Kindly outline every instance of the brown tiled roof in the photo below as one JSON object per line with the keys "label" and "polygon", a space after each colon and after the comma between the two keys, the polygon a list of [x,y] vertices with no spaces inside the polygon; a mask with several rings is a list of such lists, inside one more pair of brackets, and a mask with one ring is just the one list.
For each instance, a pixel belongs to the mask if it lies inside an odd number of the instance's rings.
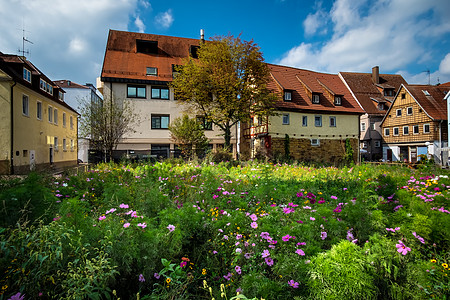
{"label": "brown tiled roof", "polygon": [[380,111],[377,106],[377,103],[370,98],[379,99],[381,98],[387,100],[386,105],[389,105],[393,98],[384,96],[382,92],[377,86],[388,88],[394,88],[396,94],[401,84],[407,84],[401,75],[391,74],[380,74],[379,77],[380,82],[376,85],[372,80],[372,73],[366,73],[340,72],[341,77],[343,78],[361,105],[368,114],[375,115],[384,115],[387,110]]}
{"label": "brown tiled roof", "polygon": [[81,85],[72,81],[68,80],[57,80],[55,81],[54,81],[57,85],[61,87],[66,89],[67,88],[75,88],[88,89],[90,88],[84,85]]}
{"label": "brown tiled roof", "polygon": [[[172,80],[172,65],[181,65],[184,59],[188,57],[191,46],[199,46],[200,39],[192,39],[140,33],[110,30],[101,74],[102,78],[113,79],[122,79],[160,81],[167,82]],[[157,42],[157,54],[137,53],[136,40],[151,41]],[[147,67],[156,67],[158,76],[146,75]]]}
{"label": "brown tiled roof", "polygon": [[445,95],[449,92],[450,86],[446,86],[416,85],[405,85],[406,90],[410,93],[422,108],[432,119],[437,120],[447,120],[447,104],[444,99]]}
{"label": "brown tiled roof", "polygon": [[450,87],[450,82],[446,82],[448,83],[444,83],[439,86]]}
{"label": "brown tiled roof", "polygon": [[[290,90],[292,93],[292,101],[277,101],[276,106],[279,110],[294,111],[323,112],[342,113],[361,114],[365,112],[362,109],[341,80],[338,75],[322,73],[289,67],[268,64],[272,77],[268,84],[268,88],[282,94],[283,90]],[[313,104],[311,100],[311,93],[318,93],[320,98],[320,104]],[[332,95],[338,95],[342,97],[342,105],[335,105]]]}

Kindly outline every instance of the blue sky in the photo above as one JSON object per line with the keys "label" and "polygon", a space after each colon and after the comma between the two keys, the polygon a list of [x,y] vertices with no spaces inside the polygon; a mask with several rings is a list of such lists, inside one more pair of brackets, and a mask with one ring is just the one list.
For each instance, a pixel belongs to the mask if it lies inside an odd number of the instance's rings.
{"label": "blue sky", "polygon": [[203,28],[207,39],[217,35],[240,35],[245,40],[252,40],[260,46],[267,62],[324,72],[337,73],[341,71],[370,72],[372,67],[378,65],[381,73],[399,73],[411,84],[443,83],[450,81],[450,0],[377,0],[296,1],[292,0],[230,1],[130,0],[79,0],[75,1],[61,0],[0,0],[0,27],[2,31],[0,38],[0,52],[17,54],[22,44],[22,28],[26,29],[25,36],[34,43],[25,46],[30,53],[26,55],[37,67],[53,80],[68,79],[81,84],[89,82],[93,83],[100,74],[109,29],[123,30],[192,38],[198,38]]}

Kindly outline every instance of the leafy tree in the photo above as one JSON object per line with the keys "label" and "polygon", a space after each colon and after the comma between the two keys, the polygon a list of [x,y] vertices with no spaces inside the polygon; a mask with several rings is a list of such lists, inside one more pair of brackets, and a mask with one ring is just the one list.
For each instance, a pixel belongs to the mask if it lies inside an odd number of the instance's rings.
{"label": "leafy tree", "polygon": [[202,43],[197,53],[198,59],[191,58],[187,59],[185,64],[177,69],[179,73],[170,85],[174,88],[176,99],[187,106],[187,110],[203,115],[208,120],[222,130],[225,141],[225,148],[229,150],[232,127],[240,121],[245,122],[250,120],[251,115],[269,115],[273,113],[276,96],[267,89],[267,84],[269,77],[269,69],[265,63],[259,47],[252,41],[243,41],[238,37],[228,36],[226,37],[214,37],[210,41]]}
{"label": "leafy tree", "polygon": [[131,104],[125,101],[118,101],[114,98],[106,98],[102,101],[93,101],[84,98],[79,100],[79,112],[81,116],[79,123],[79,137],[89,140],[91,149],[98,150],[104,154],[105,161],[111,161],[113,149],[117,148],[118,143],[125,134],[134,132],[133,127],[138,121],[138,117],[133,111]]}
{"label": "leafy tree", "polygon": [[195,150],[198,153],[205,150],[209,142],[204,133],[203,127],[196,119],[192,119],[186,114],[181,117],[175,119],[169,126],[171,137],[174,143],[178,144],[182,152],[182,154],[190,158],[193,158]]}

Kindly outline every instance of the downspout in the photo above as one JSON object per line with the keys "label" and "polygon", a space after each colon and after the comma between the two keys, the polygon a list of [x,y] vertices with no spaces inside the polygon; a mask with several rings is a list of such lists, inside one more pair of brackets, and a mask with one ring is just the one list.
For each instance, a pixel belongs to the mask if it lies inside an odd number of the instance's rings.
{"label": "downspout", "polygon": [[11,143],[10,148],[11,146],[10,153],[10,174],[13,175],[14,175],[14,166],[13,162],[14,152],[14,118],[13,101],[14,97],[13,90],[14,87],[17,83],[15,80],[14,83],[11,87],[10,90],[11,90],[11,94],[10,98],[11,104],[10,114],[11,126],[10,139]]}
{"label": "downspout", "polygon": [[358,165],[362,164],[361,163],[361,159],[360,146],[361,128],[361,123],[360,121],[361,115],[358,115],[358,135],[357,152],[358,150],[357,161]]}
{"label": "downspout", "polygon": [[443,120],[441,120],[439,126],[439,154],[440,164],[441,166],[445,165],[443,163],[443,156],[442,145],[443,147],[442,142],[442,126]]}

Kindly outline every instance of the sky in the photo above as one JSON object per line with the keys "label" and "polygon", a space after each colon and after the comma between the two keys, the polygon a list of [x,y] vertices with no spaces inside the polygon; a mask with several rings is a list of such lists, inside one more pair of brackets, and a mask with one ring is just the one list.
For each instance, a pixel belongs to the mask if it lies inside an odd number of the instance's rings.
{"label": "sky", "polygon": [[53,81],[65,79],[81,84],[96,83],[96,78],[100,76],[109,29],[191,38],[200,38],[200,28],[205,30],[205,38],[230,35],[238,36],[247,41],[253,40],[260,48],[266,62],[326,73],[351,72],[370,73],[373,66],[379,66],[381,74],[401,74],[409,84],[434,84],[450,82],[450,0],[321,0],[240,0],[216,1],[152,0],[0,0],[0,52],[11,54],[21,54],[23,37],[33,43],[25,42],[26,57]]}

